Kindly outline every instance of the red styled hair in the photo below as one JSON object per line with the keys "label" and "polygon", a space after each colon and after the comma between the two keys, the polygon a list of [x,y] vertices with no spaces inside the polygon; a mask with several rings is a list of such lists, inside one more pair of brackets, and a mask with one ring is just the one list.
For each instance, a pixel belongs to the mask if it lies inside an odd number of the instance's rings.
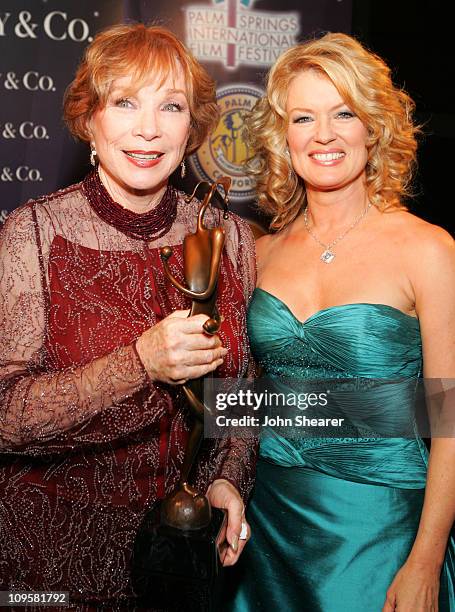
{"label": "red styled hair", "polygon": [[106,103],[112,83],[117,78],[131,75],[134,90],[138,89],[151,79],[151,75],[163,83],[169,74],[175,74],[182,69],[186,85],[191,119],[190,133],[186,151],[187,156],[198,149],[208,134],[217,124],[219,113],[216,101],[215,83],[204,68],[185,47],[172,32],[162,27],[139,24],[124,24],[110,27],[99,33],[87,48],[73,80],[66,91],[64,101],[64,119],[71,133],[79,139],[88,142],[90,138],[88,127],[90,119],[95,111],[103,107]]}

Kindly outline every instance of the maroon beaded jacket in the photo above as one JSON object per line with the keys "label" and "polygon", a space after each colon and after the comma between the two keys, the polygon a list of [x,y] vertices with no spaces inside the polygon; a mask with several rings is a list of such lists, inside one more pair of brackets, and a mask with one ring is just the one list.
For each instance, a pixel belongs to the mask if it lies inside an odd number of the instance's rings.
{"label": "maroon beaded jacket", "polygon": [[[10,215],[0,237],[0,590],[69,590],[71,601],[87,606],[112,600],[126,604],[135,598],[130,579],[131,552],[137,527],[152,503],[172,490],[178,480],[190,423],[182,392],[176,387],[150,383],[133,345],[142,332],[175,310],[189,308],[189,301],[167,281],[159,255],[160,246],[172,245],[174,253],[169,262],[174,276],[183,282],[181,246],[184,235],[196,228],[197,203],[186,204],[181,193],[174,192],[177,203],[175,220],[166,234],[150,242],[131,237],[113,225],[113,221],[96,213],[98,192],[92,179],[27,204]],[[229,353],[215,375],[234,377],[248,376],[251,364],[246,328],[246,307],[255,283],[254,242],[247,224],[234,214],[225,222],[217,211],[208,211],[205,221],[224,225],[226,238],[219,283],[218,309],[224,318],[219,334]],[[227,478],[247,498],[253,482],[256,445],[250,440],[205,440],[194,475],[195,484],[203,491],[216,478]]]}

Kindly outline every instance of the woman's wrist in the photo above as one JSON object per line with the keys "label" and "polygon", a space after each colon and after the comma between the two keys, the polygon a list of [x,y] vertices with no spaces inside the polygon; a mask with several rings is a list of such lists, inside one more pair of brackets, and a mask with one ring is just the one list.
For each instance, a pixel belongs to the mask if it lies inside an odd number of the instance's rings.
{"label": "woman's wrist", "polygon": [[140,346],[137,346],[140,344],[142,336],[141,336],[132,343],[132,347],[134,351],[138,361],[149,383],[153,383],[154,380],[149,371],[146,364],[146,361],[143,356]]}
{"label": "woman's wrist", "polygon": [[219,477],[214,480],[209,486],[207,490],[207,494],[215,485],[220,484],[222,484],[227,485],[236,492],[236,493],[240,495],[239,491],[237,487],[234,483],[229,480],[225,478]]}
{"label": "woman's wrist", "polygon": [[415,566],[421,567],[429,571],[434,571],[439,573],[441,571],[445,558],[446,546],[428,546],[426,547],[414,546],[411,551],[408,557],[407,562]]}

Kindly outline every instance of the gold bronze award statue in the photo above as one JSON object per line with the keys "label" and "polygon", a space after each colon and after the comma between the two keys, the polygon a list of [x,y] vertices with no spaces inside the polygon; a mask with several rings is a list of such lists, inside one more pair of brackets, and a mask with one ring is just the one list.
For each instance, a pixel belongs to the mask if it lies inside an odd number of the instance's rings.
{"label": "gold bronze award statue", "polygon": [[[161,589],[163,601],[168,602],[176,593],[185,604],[195,610],[215,610],[216,593],[220,571],[219,553],[223,545],[226,517],[224,512],[216,508],[212,510],[206,495],[189,484],[188,480],[203,437],[205,411],[210,411],[210,407],[205,406],[203,397],[204,377],[186,382],[183,387],[192,417],[192,423],[179,482],[176,489],[153,508],[145,518],[137,535],[135,547],[135,588],[146,600],[148,592],[152,591],[156,600],[157,588]],[[216,306],[217,286],[225,237],[223,227],[206,228],[203,218],[219,186],[223,188],[224,218],[227,218],[227,204],[231,178],[223,177],[215,182],[208,184],[209,188],[199,208],[195,233],[187,235],[183,242],[184,275],[185,285],[176,280],[169,269],[168,261],[172,255],[172,247],[162,247],[161,257],[166,274],[173,285],[192,300],[190,315],[205,314],[210,318],[203,325],[205,333],[216,334],[222,321]],[[199,188],[204,182],[200,182],[186,201],[191,202]]]}
{"label": "gold bronze award statue", "polygon": [[[227,197],[231,182],[230,177],[223,177],[210,185],[198,212],[196,233],[186,235],[183,244],[184,275],[186,287],[173,277],[167,263],[172,254],[172,247],[163,247],[160,252],[166,274],[173,285],[192,300],[190,315],[204,314],[210,317],[203,326],[205,333],[216,334],[220,325],[220,316],[216,308],[217,286],[225,235],[222,227],[207,229],[204,224],[204,215],[219,185],[224,189],[224,217],[227,218]],[[204,411],[210,409],[205,406],[203,400],[203,378],[187,381],[183,388],[194,419],[187,446],[179,484],[175,492],[164,500],[161,509],[162,522],[170,526],[186,530],[198,529],[207,526],[211,519],[211,510],[207,497],[188,484],[188,478],[198,452],[203,435]],[[189,199],[188,203],[194,198],[198,188],[205,182],[199,182]]]}

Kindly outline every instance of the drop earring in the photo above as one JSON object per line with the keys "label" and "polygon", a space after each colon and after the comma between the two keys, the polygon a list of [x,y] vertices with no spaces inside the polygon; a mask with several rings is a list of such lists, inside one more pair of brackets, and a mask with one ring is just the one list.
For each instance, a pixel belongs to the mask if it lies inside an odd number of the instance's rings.
{"label": "drop earring", "polygon": [[181,163],[181,169],[180,173],[182,180],[186,175],[186,166],[184,158]]}
{"label": "drop earring", "polygon": [[90,156],[90,162],[93,167],[97,166],[96,165],[96,159],[95,159],[97,155],[96,150],[93,146],[91,149]]}

